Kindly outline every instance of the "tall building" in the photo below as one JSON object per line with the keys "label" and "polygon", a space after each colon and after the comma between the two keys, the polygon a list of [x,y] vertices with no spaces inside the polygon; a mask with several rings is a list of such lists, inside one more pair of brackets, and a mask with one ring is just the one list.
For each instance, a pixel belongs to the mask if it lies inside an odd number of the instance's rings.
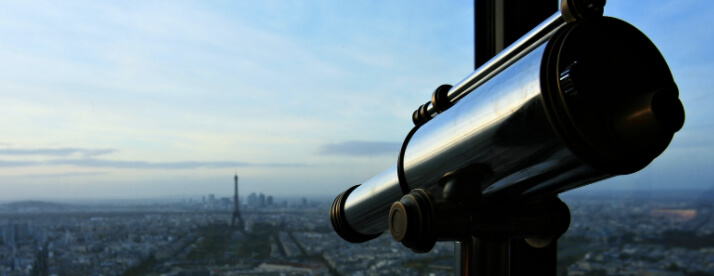
{"label": "tall building", "polygon": [[248,205],[252,208],[256,208],[258,205],[258,197],[256,193],[251,193],[248,197]]}
{"label": "tall building", "polygon": [[19,242],[27,240],[30,238],[29,230],[29,226],[27,222],[21,223],[10,222],[6,227],[4,231],[3,239],[5,244],[9,246],[16,246]]}
{"label": "tall building", "polygon": [[240,206],[239,202],[238,187],[238,178],[237,173],[234,178],[235,182],[234,183],[234,207],[232,219],[231,224],[232,227],[235,227],[242,231],[244,229],[245,225],[243,220],[240,214],[239,206]]}
{"label": "tall building", "polygon": [[12,247],[16,245],[16,232],[17,234],[16,227],[11,223],[9,224],[8,224],[6,229],[4,232],[4,243],[9,246]]}

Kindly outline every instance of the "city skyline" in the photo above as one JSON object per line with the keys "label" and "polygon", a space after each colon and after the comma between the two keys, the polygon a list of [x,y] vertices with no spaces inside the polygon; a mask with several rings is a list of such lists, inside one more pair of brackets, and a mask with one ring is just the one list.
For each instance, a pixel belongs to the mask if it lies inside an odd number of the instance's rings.
{"label": "city skyline", "polygon": [[[299,2],[280,3],[262,2],[112,2],[0,2],[0,123],[3,133],[0,144],[0,201],[86,199],[179,198],[193,195],[231,193],[229,176],[236,171],[241,177],[241,191],[259,191],[276,196],[335,196],[350,186],[363,182],[395,164],[399,147],[411,126],[411,111],[428,100],[437,85],[458,82],[473,70],[473,2],[371,2],[367,3]],[[714,71],[714,36],[708,26],[714,25],[714,3],[703,1],[608,1],[604,14],[623,19],[643,31],[657,46],[670,65],[687,113],[685,125],[662,156],[641,172],[608,180],[581,189],[604,190],[631,189],[714,189],[714,130],[711,89]]]}
{"label": "city skyline", "polygon": [[[352,244],[342,239],[333,231],[325,211],[331,203],[328,199],[314,205],[292,206],[288,208],[258,208],[245,212],[246,227],[244,233],[230,227],[231,205],[227,204],[221,210],[195,202],[126,206],[99,205],[64,208],[54,205],[0,206],[0,273],[11,275],[34,275],[38,274],[77,275],[101,274],[112,275],[175,275],[211,271],[211,275],[266,274],[272,269],[289,270],[307,275],[353,275],[357,273],[376,275],[451,275],[455,259],[453,242],[440,242],[428,254],[416,254],[385,233],[378,238],[361,244]],[[637,192],[630,197],[593,193],[563,196],[572,214],[569,230],[558,240],[558,275],[615,275],[625,274],[648,275],[714,275],[714,264],[708,261],[714,258],[714,211],[710,198],[696,192],[658,193],[653,198]]]}

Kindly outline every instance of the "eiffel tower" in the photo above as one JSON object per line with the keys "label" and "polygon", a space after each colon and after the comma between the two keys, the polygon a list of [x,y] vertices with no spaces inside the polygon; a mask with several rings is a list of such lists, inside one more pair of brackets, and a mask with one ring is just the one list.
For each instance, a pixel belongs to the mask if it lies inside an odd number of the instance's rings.
{"label": "eiffel tower", "polygon": [[239,206],[238,189],[238,178],[237,173],[234,178],[235,179],[235,183],[234,204],[234,208],[232,217],[231,226],[237,228],[241,231],[243,231],[245,226],[242,218],[240,214]]}

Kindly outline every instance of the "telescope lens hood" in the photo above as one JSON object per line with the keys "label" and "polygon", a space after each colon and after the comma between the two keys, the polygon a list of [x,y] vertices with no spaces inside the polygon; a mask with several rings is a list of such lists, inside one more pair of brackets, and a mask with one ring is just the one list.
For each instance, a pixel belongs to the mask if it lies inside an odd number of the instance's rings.
{"label": "telescope lens hood", "polygon": [[678,98],[678,90],[666,62],[653,43],[640,31],[626,22],[611,17],[600,17],[569,24],[560,30],[548,44],[544,57],[542,70],[543,100],[548,118],[555,132],[574,154],[590,165],[613,175],[633,173],[645,167],[666,149],[675,134],[684,124],[684,110]]}
{"label": "telescope lens hood", "polygon": [[360,185],[355,185],[339,195],[334,200],[330,210],[330,217],[333,228],[338,235],[345,240],[352,243],[360,243],[368,241],[378,237],[382,233],[369,235],[360,233],[353,229],[349,224],[345,215],[344,209],[344,205],[349,194]]}

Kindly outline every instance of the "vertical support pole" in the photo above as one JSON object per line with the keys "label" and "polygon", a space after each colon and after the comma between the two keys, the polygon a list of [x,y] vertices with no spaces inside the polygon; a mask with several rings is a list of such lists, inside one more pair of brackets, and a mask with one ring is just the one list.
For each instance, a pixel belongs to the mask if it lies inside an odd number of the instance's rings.
{"label": "vertical support pole", "polygon": [[543,248],[535,248],[529,245],[522,239],[518,239],[516,240],[511,240],[511,262],[518,265],[511,266],[511,275],[556,275],[557,261],[557,240],[551,241],[549,245]]}
{"label": "vertical support pole", "polygon": [[[474,0],[474,21],[475,41],[474,48],[475,70],[499,52],[522,36],[558,10],[558,2],[553,0]],[[555,241],[545,248],[537,249],[530,246],[524,240],[486,241],[471,237],[471,239],[455,243],[455,250],[457,255],[455,275],[555,275],[557,256],[557,246]]]}
{"label": "vertical support pole", "polygon": [[497,0],[474,0],[474,29],[475,33],[474,37],[475,41],[474,45],[475,55],[475,70],[479,67],[489,60],[489,59],[497,54],[496,45],[496,25],[500,21],[496,19],[496,8],[495,8]]}
{"label": "vertical support pole", "polygon": [[475,41],[475,68],[479,67],[503,49],[514,42],[523,35],[553,14],[558,11],[558,2],[553,0],[474,0],[474,10],[475,20],[474,29],[475,33],[474,37]]}
{"label": "vertical support pole", "polygon": [[[481,276],[506,276],[511,275],[510,270],[512,266],[510,255],[511,251],[511,239],[497,240],[481,240],[476,238],[477,242],[477,247],[474,247],[477,256],[476,260],[478,263],[476,269],[477,273],[474,275]],[[542,275],[540,274],[534,273],[533,275]]]}
{"label": "vertical support pole", "polygon": [[459,241],[455,242],[455,267],[454,275],[477,275],[477,271],[478,267],[476,267],[477,262],[476,258],[477,252],[476,248],[478,247],[478,240],[473,237],[469,237]]}
{"label": "vertical support pole", "polygon": [[469,275],[469,270],[471,261],[469,261],[470,256],[471,258],[470,252],[471,252],[469,248],[471,244],[469,240],[464,240],[460,241],[454,241],[454,254],[455,258],[454,267],[454,271],[453,275]]}

